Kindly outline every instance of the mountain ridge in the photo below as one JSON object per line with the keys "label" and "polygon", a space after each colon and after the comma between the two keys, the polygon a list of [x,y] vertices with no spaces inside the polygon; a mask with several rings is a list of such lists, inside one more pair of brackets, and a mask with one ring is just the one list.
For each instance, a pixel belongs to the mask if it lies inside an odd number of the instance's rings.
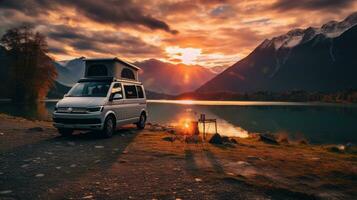
{"label": "mountain ridge", "polygon": [[[322,92],[326,92],[357,88],[357,82],[350,74],[357,74],[357,62],[352,52],[357,52],[357,14],[355,13],[345,19],[353,20],[356,24],[352,26],[336,37],[332,38],[323,33],[316,34],[312,37],[307,35],[304,37],[310,37],[304,42],[288,48],[285,46],[277,49],[272,40],[265,40],[259,45],[246,57],[236,63],[220,74],[215,77],[195,91],[198,92],[220,92],[224,91],[233,92],[252,92],[263,91],[282,92],[294,90],[301,90]],[[336,24],[348,24],[343,20],[342,22],[333,22]],[[308,27],[305,32],[312,30]]]}
{"label": "mountain ridge", "polygon": [[[171,95],[176,95],[185,92],[193,91],[199,87],[204,83],[215,76],[217,74],[210,69],[197,65],[174,64],[165,62],[155,59],[149,59],[138,62],[134,62],[134,64],[140,67],[139,76],[139,80],[143,82],[147,89],[159,93],[163,93]],[[58,72],[57,81],[61,84],[70,87],[84,76],[84,57],[81,57],[70,60],[53,62]]]}

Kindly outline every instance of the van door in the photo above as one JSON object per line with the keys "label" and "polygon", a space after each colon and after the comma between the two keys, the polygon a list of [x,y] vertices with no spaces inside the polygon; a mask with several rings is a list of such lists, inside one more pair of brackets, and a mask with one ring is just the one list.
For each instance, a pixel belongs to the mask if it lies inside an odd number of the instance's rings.
{"label": "van door", "polygon": [[120,98],[114,98],[111,104],[112,105],[112,109],[115,113],[117,118],[117,122],[122,120],[125,119],[124,109],[125,107],[123,104],[124,100],[123,98],[124,96],[122,86],[120,83],[114,83],[113,87],[112,88],[111,94],[120,94],[118,95],[122,97]]}
{"label": "van door", "polygon": [[136,120],[135,118],[136,118],[140,117],[137,115],[139,104],[136,86],[133,84],[124,84],[124,90],[125,98],[124,102],[125,106],[125,110],[127,114],[127,119],[131,119]]}
{"label": "van door", "polygon": [[138,95],[138,102],[139,104],[136,115],[140,117],[141,112],[142,110],[146,110],[146,101],[145,94],[143,88],[143,86],[139,85],[136,86]]}

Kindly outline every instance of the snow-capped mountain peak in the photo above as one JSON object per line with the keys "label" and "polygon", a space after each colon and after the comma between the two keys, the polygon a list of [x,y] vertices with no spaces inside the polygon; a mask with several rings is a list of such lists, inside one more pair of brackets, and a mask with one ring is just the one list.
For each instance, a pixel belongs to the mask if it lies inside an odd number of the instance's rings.
{"label": "snow-capped mountain peak", "polygon": [[290,31],[285,34],[275,37],[269,40],[264,40],[262,44],[258,48],[265,48],[273,46],[277,50],[281,48],[291,48],[299,44],[305,43],[310,40],[317,35],[321,34],[329,38],[334,38],[339,36],[348,29],[357,24],[357,11],[340,22],[336,21],[331,21],[323,25],[319,28],[314,27],[310,27],[306,29],[294,29]]}

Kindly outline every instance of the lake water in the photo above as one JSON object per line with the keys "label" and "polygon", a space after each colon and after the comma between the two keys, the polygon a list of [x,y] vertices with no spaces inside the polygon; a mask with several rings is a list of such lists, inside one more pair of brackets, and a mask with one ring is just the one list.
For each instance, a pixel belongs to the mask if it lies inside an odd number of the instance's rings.
{"label": "lake water", "polygon": [[[189,120],[197,120],[202,112],[206,114],[206,118],[213,118],[218,120],[218,132],[223,135],[244,137],[249,133],[263,133],[286,134],[292,139],[304,138],[308,140],[312,143],[339,143],[344,144],[349,142],[357,144],[357,105],[352,105],[311,103],[262,102],[224,101],[193,101],[151,100],[148,102],[149,122],[170,125],[177,125]],[[43,105],[36,108],[24,108],[20,106],[7,103],[0,103],[0,112],[23,117],[35,119],[50,119],[50,113],[53,111],[56,101],[46,101]],[[210,133],[214,132],[214,124],[205,126]]]}

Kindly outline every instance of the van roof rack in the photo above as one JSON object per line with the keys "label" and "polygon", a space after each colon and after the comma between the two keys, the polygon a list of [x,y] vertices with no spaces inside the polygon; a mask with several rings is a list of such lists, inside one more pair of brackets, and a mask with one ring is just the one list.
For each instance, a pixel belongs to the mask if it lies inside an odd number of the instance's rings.
{"label": "van roof rack", "polygon": [[113,81],[123,82],[139,84],[141,84],[141,82],[135,80],[123,79],[117,79],[114,77],[111,76],[107,77],[97,77],[83,78],[78,81],[78,83],[85,82],[115,82]]}

